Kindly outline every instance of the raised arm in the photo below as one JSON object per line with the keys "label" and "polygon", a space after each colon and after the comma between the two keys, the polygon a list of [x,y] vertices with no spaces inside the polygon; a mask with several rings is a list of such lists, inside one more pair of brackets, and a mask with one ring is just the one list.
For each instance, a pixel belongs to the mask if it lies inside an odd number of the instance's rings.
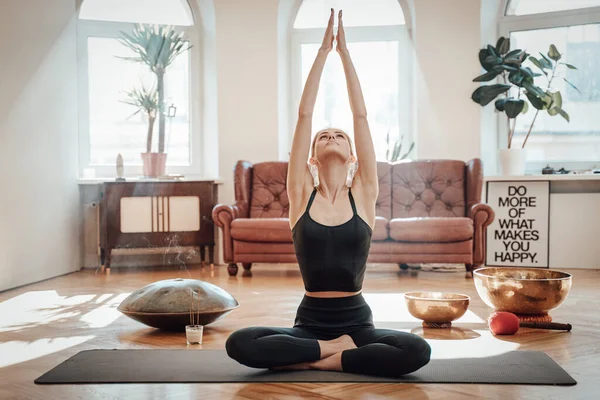
{"label": "raised arm", "polygon": [[306,164],[308,159],[310,149],[312,126],[312,118],[320,81],[326,58],[333,48],[333,44],[334,36],[333,32],[334,16],[334,12],[332,8],[330,17],[321,48],[320,48],[306,81],[300,103],[298,115],[298,120],[293,139],[288,170],[287,181],[287,189],[292,208],[299,207],[303,197],[304,189],[312,187],[310,183],[312,178],[309,172]]}
{"label": "raised arm", "polygon": [[362,91],[359,80],[347,47],[342,18],[342,12],[340,9],[339,18],[336,50],[340,55],[345,73],[350,104],[353,117],[354,133],[354,137],[359,167],[355,179],[358,180],[358,185],[366,189],[369,196],[376,200],[378,193],[377,162],[373,143],[367,119],[367,113]]}

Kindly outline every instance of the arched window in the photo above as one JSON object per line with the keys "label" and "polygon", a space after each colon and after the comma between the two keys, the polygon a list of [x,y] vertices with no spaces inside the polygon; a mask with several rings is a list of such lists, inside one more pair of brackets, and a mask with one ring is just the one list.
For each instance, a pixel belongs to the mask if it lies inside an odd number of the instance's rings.
{"label": "arched window", "polygon": [[[550,82],[552,74],[549,70],[547,78],[544,74],[534,79],[539,87],[559,90],[562,95],[562,109],[568,113],[570,122],[560,116],[550,116],[546,111],[540,111],[536,118],[536,110],[532,108],[525,114],[517,117],[514,143],[520,146],[535,117],[535,122],[526,146],[529,171],[539,173],[548,163],[568,169],[600,167],[600,71],[597,67],[600,63],[600,0],[544,0],[506,0],[503,5],[500,21],[500,34],[511,39],[511,49],[523,49],[536,58],[542,58],[541,53],[548,57],[549,45],[554,44],[562,56],[558,62],[574,65],[578,69],[572,69],[563,64],[558,65],[554,79]],[[526,64],[536,72],[541,72],[529,60]],[[500,130],[508,131],[503,123]]]}
{"label": "arched window", "polygon": [[[392,160],[396,143],[402,143],[402,150],[396,159],[408,152],[414,142],[412,115],[412,47],[403,9],[398,0],[374,0],[367,2],[324,0],[304,0],[299,8],[294,24],[292,54],[293,111],[291,115],[296,115],[302,91],[311,67],[321,43],[331,8],[336,10],[343,9],[344,23],[349,49],[361,83],[378,160]],[[334,50],[328,58],[322,77],[313,120],[314,133],[324,127],[334,126],[342,128],[352,135],[352,118],[343,68],[339,57]]]}
{"label": "arched window", "polygon": [[[164,79],[166,116],[165,137],[165,149],[169,173],[201,173],[201,166],[195,160],[200,157],[200,140],[193,140],[201,134],[198,129],[200,116],[194,111],[199,109],[199,89],[196,83],[200,74],[190,74],[198,69],[200,51],[192,9],[186,0],[81,0],[78,24],[78,44],[80,87],[80,169],[95,168],[97,176],[114,176],[115,159],[119,153],[123,156],[126,175],[139,175],[141,171],[141,153],[146,152],[146,137],[148,129],[148,119],[144,113],[136,113],[136,107],[126,103],[128,98],[126,92],[143,87],[150,89],[156,86],[157,78],[145,64],[125,59],[136,54],[118,41],[124,33],[132,33],[137,24],[143,24],[147,27],[169,26],[177,32],[183,32],[186,42],[193,47],[179,55],[168,68]],[[158,119],[154,127],[152,151],[157,151],[158,135]]]}

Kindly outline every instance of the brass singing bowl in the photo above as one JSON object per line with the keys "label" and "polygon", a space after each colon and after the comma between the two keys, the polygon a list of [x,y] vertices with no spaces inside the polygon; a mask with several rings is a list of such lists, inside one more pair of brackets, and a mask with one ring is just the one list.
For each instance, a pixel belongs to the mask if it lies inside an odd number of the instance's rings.
{"label": "brass singing bowl", "polygon": [[435,292],[409,292],[404,295],[409,312],[414,317],[420,319],[426,322],[435,323],[447,323],[455,320],[464,315],[468,308],[470,301],[470,297],[466,295],[462,294]]}
{"label": "brass singing bowl", "polygon": [[488,306],[493,308],[497,311],[506,311],[518,314],[544,314],[556,308],[566,299],[571,287],[572,281],[571,274],[549,269],[498,267],[479,268],[473,272],[475,287],[480,297]]}

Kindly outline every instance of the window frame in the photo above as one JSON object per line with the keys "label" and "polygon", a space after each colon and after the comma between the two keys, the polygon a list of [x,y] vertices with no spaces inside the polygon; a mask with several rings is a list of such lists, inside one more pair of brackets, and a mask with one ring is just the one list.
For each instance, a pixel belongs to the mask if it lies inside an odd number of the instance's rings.
{"label": "window frame", "polygon": [[[83,177],[84,169],[94,169],[96,177],[110,177],[115,176],[116,159],[118,151],[115,155],[115,164],[107,164],[91,164],[90,131],[89,87],[88,62],[88,37],[109,38],[120,38],[120,31],[128,31],[133,29],[135,23],[108,21],[87,20],[77,17],[77,47],[79,118],[78,122],[79,156],[79,176]],[[173,29],[179,32],[183,31],[192,46],[189,52],[189,105],[190,109],[189,120],[189,139],[190,165],[167,165],[168,174],[196,175],[201,176],[205,170],[202,162],[203,124],[203,117],[201,112],[203,105],[202,78],[203,74],[202,55],[203,41],[199,38],[201,30],[197,10],[188,1],[194,24],[190,26],[173,26]],[[125,165],[123,177],[137,177],[142,175],[141,156],[140,163]],[[83,0],[79,0],[78,10],[82,9],[81,4]]]}
{"label": "window frame", "polygon": [[[578,9],[517,16],[506,15],[510,0],[505,0],[501,2],[498,19],[498,36],[510,37],[511,32],[567,27],[577,25],[596,24],[600,24],[600,7],[594,7]],[[560,161],[526,162],[526,174],[541,174],[541,170],[548,165],[562,167],[568,170],[588,170],[592,168],[600,166],[600,160],[593,162],[566,160]],[[497,128],[498,132],[497,149],[502,149],[507,148],[508,142],[508,125],[506,118],[502,118],[502,114],[497,113]]]}
{"label": "window frame", "polygon": [[[408,25],[390,25],[388,26],[360,27],[345,27],[346,38],[348,43],[358,42],[397,41],[398,45],[399,68],[398,91],[400,95],[398,107],[400,114],[403,107],[408,106],[408,134],[404,138],[412,139],[416,144],[412,154],[417,154],[417,138],[415,130],[414,108],[410,104],[415,104],[413,100],[414,92],[412,53],[409,48],[402,46],[403,41],[410,42],[411,36]],[[303,88],[301,50],[303,44],[322,44],[324,28],[308,28],[306,29],[292,29],[292,72],[291,77],[292,83],[291,92],[292,98],[290,102],[291,106],[290,115],[297,116]],[[290,129],[289,143],[292,143],[296,123],[296,119],[292,117]],[[407,97],[401,94],[408,92]],[[407,83],[407,87],[403,87],[403,83]]]}

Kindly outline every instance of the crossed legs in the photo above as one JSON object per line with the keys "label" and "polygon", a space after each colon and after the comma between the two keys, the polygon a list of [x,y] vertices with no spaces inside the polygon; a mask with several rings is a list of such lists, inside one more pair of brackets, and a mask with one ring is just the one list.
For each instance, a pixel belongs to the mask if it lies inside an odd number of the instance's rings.
{"label": "crossed legs", "polygon": [[286,369],[312,369],[329,370],[372,375],[397,377],[417,370],[429,362],[431,349],[425,340],[413,334],[385,329],[366,328],[331,340],[325,340],[308,330],[300,328],[281,328],[253,327],[239,330],[231,334],[226,343],[226,349],[229,356],[244,365],[255,368]]}

